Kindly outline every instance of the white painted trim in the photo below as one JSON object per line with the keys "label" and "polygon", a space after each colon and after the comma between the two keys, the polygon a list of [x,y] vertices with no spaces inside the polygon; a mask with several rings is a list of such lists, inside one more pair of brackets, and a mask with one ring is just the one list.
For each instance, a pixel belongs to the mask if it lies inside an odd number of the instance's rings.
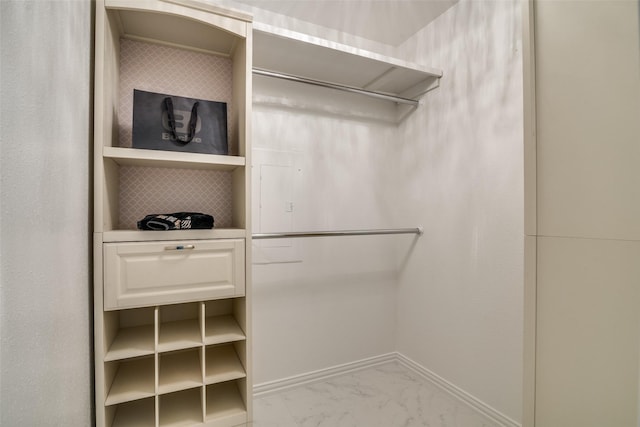
{"label": "white painted trim", "polygon": [[358,371],[389,362],[398,362],[447,393],[502,427],[522,427],[520,424],[448,381],[398,352],[390,353],[307,373],[293,376],[282,379],[254,385],[253,394],[255,399],[296,388],[301,386],[324,381],[333,377]]}
{"label": "white painted trim", "polygon": [[253,390],[254,398],[259,398],[305,385],[320,382],[336,376],[345,374],[369,368],[378,365],[390,362],[397,361],[397,353],[394,352],[357,361],[335,366],[289,377],[281,379],[254,385]]}
{"label": "white painted trim", "polygon": [[502,426],[507,427],[522,427],[520,424],[460,388],[400,353],[396,353],[396,361],[415,372],[427,380],[483,415]]}

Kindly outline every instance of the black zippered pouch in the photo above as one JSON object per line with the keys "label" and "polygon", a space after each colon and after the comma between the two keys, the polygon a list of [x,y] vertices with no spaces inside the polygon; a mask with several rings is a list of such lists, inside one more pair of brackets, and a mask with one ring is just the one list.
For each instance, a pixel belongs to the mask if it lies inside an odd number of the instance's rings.
{"label": "black zippered pouch", "polygon": [[207,214],[192,212],[178,212],[167,214],[153,214],[145,216],[143,219],[137,222],[138,229],[143,230],[174,230],[197,229],[212,229],[214,226],[214,220],[213,216]]}

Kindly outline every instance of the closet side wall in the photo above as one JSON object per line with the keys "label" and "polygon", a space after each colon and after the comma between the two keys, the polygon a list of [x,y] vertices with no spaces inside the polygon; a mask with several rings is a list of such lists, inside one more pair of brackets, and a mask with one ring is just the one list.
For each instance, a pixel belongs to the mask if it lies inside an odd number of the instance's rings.
{"label": "closet side wall", "polygon": [[521,4],[516,1],[466,1],[462,0],[402,46],[402,52],[409,60],[438,64],[444,71],[439,88],[424,97],[422,106],[402,125],[394,165],[403,190],[395,202],[400,223],[421,224],[425,231],[410,254],[399,251],[408,261],[399,276],[397,346],[399,352],[516,423],[521,421],[522,403],[523,281],[524,274],[523,157],[523,107]]}
{"label": "closet side wall", "polygon": [[0,143],[0,175],[2,206],[0,221],[1,282],[0,289],[0,426],[36,426],[40,425],[87,426],[92,425],[92,410],[89,251],[89,171],[91,76],[91,1],[62,0],[58,1],[0,1],[1,30]]}
{"label": "closet side wall", "polygon": [[638,382],[640,371],[640,174],[640,4],[636,1],[596,2],[559,2],[535,1],[535,8],[538,224],[537,235],[537,322],[535,426],[540,427],[637,427],[640,420]]}

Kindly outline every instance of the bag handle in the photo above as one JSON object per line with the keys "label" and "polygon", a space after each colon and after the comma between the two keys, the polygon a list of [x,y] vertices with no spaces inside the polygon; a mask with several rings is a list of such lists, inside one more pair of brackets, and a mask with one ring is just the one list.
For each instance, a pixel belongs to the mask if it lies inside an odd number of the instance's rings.
{"label": "bag handle", "polygon": [[188,131],[187,136],[182,138],[179,138],[176,133],[174,110],[172,100],[170,97],[164,97],[163,104],[167,112],[168,123],[170,130],[172,138],[176,141],[185,144],[189,143],[194,138],[197,124],[198,117],[197,110],[199,102],[195,102],[192,107],[190,119],[187,127]]}

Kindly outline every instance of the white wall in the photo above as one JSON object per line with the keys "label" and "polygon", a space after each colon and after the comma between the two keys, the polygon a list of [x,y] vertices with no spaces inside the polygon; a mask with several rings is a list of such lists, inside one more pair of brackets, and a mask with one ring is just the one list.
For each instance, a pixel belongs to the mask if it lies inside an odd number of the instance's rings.
{"label": "white wall", "polygon": [[[296,240],[287,242],[254,241],[253,305],[255,382],[259,384],[338,365],[394,351],[395,317],[395,277],[397,269],[388,237],[335,237]],[[303,104],[313,104],[308,98],[322,93],[296,83],[280,83],[271,79],[255,78],[254,83],[254,99],[253,122],[254,232],[387,228],[396,207],[388,204],[386,196],[393,191],[386,172],[389,154],[397,147],[392,135],[395,127],[375,122],[331,115],[299,108]],[[260,183],[261,168],[271,166],[292,167],[274,195],[289,194],[294,207],[287,222],[277,219],[287,217],[284,198],[279,213],[267,212],[260,217],[260,192],[271,199],[274,193],[267,193],[266,175]],[[268,93],[271,102],[276,93],[287,107],[261,103]],[[276,244],[292,244],[294,247],[272,248]],[[287,191],[287,183],[294,183]]]}
{"label": "white wall", "polygon": [[18,1],[2,0],[0,4],[1,49],[2,53],[0,99],[1,106],[0,153],[1,214],[0,219],[0,395],[0,426],[29,426],[44,425],[87,426],[91,424],[92,389],[91,380],[91,363],[89,251],[89,186],[91,5],[89,1]]}
{"label": "white wall", "polygon": [[537,326],[535,425],[539,427],[637,427],[640,420],[638,379],[640,375],[640,180],[639,176],[640,150],[640,7],[637,1],[597,2],[540,2],[535,3],[536,100],[537,106],[537,230],[534,237],[537,242]]}
{"label": "white wall", "polygon": [[418,242],[400,276],[398,292],[397,350],[401,353],[515,421],[520,422],[522,409],[523,271],[524,230],[523,213],[523,147],[521,7],[517,1],[461,1],[402,46],[402,52],[408,59],[441,67],[444,71],[440,88],[426,95],[423,104],[401,127],[397,155],[393,164],[402,190],[395,201],[402,223],[423,225],[426,233]]}

